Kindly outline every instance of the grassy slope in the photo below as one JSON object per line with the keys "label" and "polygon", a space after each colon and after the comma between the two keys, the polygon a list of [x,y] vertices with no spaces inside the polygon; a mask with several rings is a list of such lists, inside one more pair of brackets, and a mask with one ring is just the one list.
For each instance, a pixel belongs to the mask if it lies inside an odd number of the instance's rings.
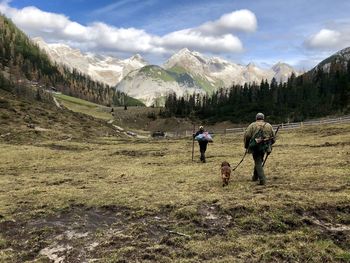
{"label": "grassy slope", "polygon": [[202,87],[206,92],[211,93],[218,87],[214,86],[214,88],[207,80],[201,77],[196,75],[190,76],[183,67],[175,66],[168,70],[165,70],[160,67],[149,65],[151,66],[146,66],[141,69],[140,73],[146,74],[148,77],[152,77],[154,79],[160,79],[166,82],[179,82],[181,85],[181,82],[185,82],[189,83],[193,82],[194,85],[198,87]]}
{"label": "grassy slope", "polygon": [[[21,99],[11,94],[0,89],[0,135],[10,134],[0,139],[4,141],[21,143],[22,142],[31,142],[40,141],[44,139],[58,139],[56,140],[71,138],[75,140],[83,140],[92,137],[101,136],[115,133],[112,127],[108,126],[104,120],[97,119],[78,112],[74,112],[64,109],[57,108],[54,103],[50,104],[33,100],[29,100]],[[26,127],[30,124],[35,125],[35,129]],[[90,108],[85,106],[86,110]]]}
{"label": "grassy slope", "polygon": [[96,118],[107,120],[112,119],[113,117],[110,112],[110,108],[105,106],[99,105],[88,101],[73,97],[62,94],[54,94],[54,95],[58,100],[59,102],[69,109],[75,112],[78,112],[86,114],[92,116]]}
{"label": "grassy slope", "polygon": [[74,97],[68,96],[69,95],[59,94],[54,94],[55,97],[61,100],[83,106],[90,107],[92,108],[102,106],[91,102]]}
{"label": "grassy slope", "polygon": [[[191,162],[191,140],[157,141],[144,141],[100,138],[89,143],[65,142],[54,140],[38,142],[33,145],[18,146],[2,143],[0,149],[0,214],[2,231],[0,238],[0,261],[13,262],[43,258],[38,253],[41,249],[55,243],[54,239],[68,229],[90,234],[85,237],[68,238],[58,241],[75,248],[65,253],[67,262],[75,262],[78,255],[97,259],[101,262],[116,262],[120,260],[131,262],[350,262],[350,223],[349,156],[350,124],[338,125],[327,125],[280,133],[278,141],[267,163],[266,172],[268,182],[266,187],[257,186],[250,181],[252,166],[251,155],[235,172],[228,188],[221,188],[218,165],[225,159],[233,164],[238,163],[243,152],[241,135],[225,138],[215,137],[215,143],[208,146],[208,163]],[[61,224],[48,224],[61,220]]]}
{"label": "grassy slope", "polygon": [[[153,129],[151,127],[148,127],[151,123],[154,124],[154,121],[147,116],[151,115],[157,117],[159,113],[160,109],[159,108],[143,107],[128,107],[128,110],[124,110],[124,107],[113,107],[114,111],[113,116],[111,113],[111,108],[89,102],[87,101],[61,94],[56,94],[54,95],[62,105],[75,112],[81,113],[97,118],[105,120],[109,120],[114,119],[114,123],[125,128],[129,128],[135,130],[149,130],[148,128],[151,128],[150,130],[161,130],[168,128],[161,120],[155,122],[161,122],[161,128],[156,127]],[[164,98],[159,98],[159,100],[164,100]]]}
{"label": "grassy slope", "polygon": [[[209,93],[211,93],[217,89],[220,85],[219,85],[215,83],[213,87],[210,82],[202,77],[197,75],[193,75],[192,77],[197,86],[199,86],[203,88],[203,90]],[[177,66],[175,66],[171,68],[170,67],[169,71],[174,72],[178,74],[182,74],[189,73],[183,67]],[[222,84],[221,82],[220,84]]]}
{"label": "grassy slope", "polygon": [[140,69],[140,73],[142,73],[154,79],[160,79],[166,82],[175,82],[176,80],[174,77],[169,74],[168,73],[167,71],[158,66],[150,65],[149,65]]}
{"label": "grassy slope", "polygon": [[141,101],[135,98],[127,96],[125,100],[125,104],[128,106],[145,106],[145,104]]}

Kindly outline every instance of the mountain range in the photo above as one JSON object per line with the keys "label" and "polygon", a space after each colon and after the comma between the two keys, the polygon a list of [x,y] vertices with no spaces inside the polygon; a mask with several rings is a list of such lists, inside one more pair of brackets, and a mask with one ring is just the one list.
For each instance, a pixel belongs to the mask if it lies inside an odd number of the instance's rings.
{"label": "mountain range", "polygon": [[246,66],[235,64],[218,57],[207,57],[198,52],[192,51],[185,48],[176,53],[167,60],[162,67],[149,66],[132,72],[124,78],[116,85],[117,90],[124,92],[131,96],[143,101],[147,106],[159,102],[156,100],[163,97],[170,92],[174,92],[181,97],[186,93],[191,94],[195,91],[197,93],[211,93],[220,88],[228,88],[235,84],[243,85],[245,83],[250,83],[255,82],[259,84],[262,80],[266,80],[271,81],[273,77],[278,81],[284,82],[294,72],[295,76],[301,74],[289,65],[281,62],[276,64],[270,69],[263,69],[251,63]]}
{"label": "mountain range", "polygon": [[331,56],[320,62],[312,71],[314,71],[320,68],[322,68],[324,72],[329,72],[331,67],[331,64],[336,64],[340,66],[341,67],[345,68],[348,66],[350,59],[350,47],[346,48],[345,48],[337,52]]}
{"label": "mountain range", "polygon": [[162,66],[150,65],[138,54],[123,60],[114,57],[98,55],[90,53],[82,53],[79,49],[74,49],[64,44],[47,44],[42,38],[34,38],[33,41],[43,50],[47,53],[52,60],[59,64],[63,64],[71,68],[74,68],[83,73],[88,75],[93,79],[115,87],[119,91],[124,92],[131,96],[140,100],[148,106],[155,104],[158,105],[163,105],[165,96],[170,93],[175,93],[179,96],[195,93],[211,93],[219,88],[228,88],[235,84],[241,84],[254,82],[259,83],[266,78],[269,82],[274,78],[278,81],[284,82],[293,72],[297,75],[301,74],[288,64],[280,62],[276,64],[270,69],[264,69],[257,66],[253,63],[250,63],[246,66],[233,63],[218,57],[207,57],[198,52],[188,50],[187,48],[182,49],[169,58]]}
{"label": "mountain range", "polygon": [[137,54],[127,59],[122,60],[114,57],[99,55],[91,53],[83,53],[78,49],[74,49],[67,45],[63,44],[47,44],[42,38],[38,37],[33,39],[34,43],[38,45],[41,49],[45,51],[51,59],[58,64],[62,64],[72,69],[74,68],[83,73],[89,76],[96,81],[102,82],[110,86],[114,86],[131,71],[141,68],[148,64],[139,54]]}

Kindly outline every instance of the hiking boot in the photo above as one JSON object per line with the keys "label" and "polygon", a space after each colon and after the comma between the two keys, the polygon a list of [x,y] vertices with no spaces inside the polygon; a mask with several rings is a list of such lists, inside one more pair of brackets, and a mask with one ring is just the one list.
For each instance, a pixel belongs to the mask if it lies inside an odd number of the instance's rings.
{"label": "hiking boot", "polygon": [[258,181],[258,178],[253,175],[252,178],[252,180],[253,182]]}
{"label": "hiking boot", "polygon": [[258,186],[259,185],[265,185],[266,181],[265,183],[265,180],[259,180]]}

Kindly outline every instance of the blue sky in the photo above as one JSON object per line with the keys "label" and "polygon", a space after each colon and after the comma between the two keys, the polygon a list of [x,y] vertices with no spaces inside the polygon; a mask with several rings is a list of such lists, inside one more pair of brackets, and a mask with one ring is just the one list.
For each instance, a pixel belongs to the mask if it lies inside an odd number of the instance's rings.
{"label": "blue sky", "polygon": [[139,53],[152,63],[160,64],[173,53],[184,47],[195,50],[210,56],[215,55],[236,63],[246,64],[252,62],[268,67],[279,61],[286,62],[301,69],[308,69],[331,54],[350,45],[350,1],[340,0],[220,0],[213,1],[205,0],[121,0],[115,1],[105,0],[13,0],[0,2],[0,11],[11,18],[20,28],[33,37],[41,36],[46,42],[61,42],[86,51],[110,54],[123,58]]}

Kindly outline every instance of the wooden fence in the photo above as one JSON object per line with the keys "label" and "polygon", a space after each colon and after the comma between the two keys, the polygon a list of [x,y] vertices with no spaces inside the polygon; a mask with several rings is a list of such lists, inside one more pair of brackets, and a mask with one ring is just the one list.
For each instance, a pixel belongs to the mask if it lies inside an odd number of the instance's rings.
{"label": "wooden fence", "polygon": [[[273,125],[272,125],[275,130],[280,125],[280,129],[283,130],[288,130],[300,128],[307,126],[310,126],[326,124],[338,124],[343,123],[350,122],[350,115],[335,118],[319,119],[302,122],[284,123]],[[246,127],[240,127],[238,128],[230,128],[218,130],[214,129],[215,130],[209,130],[210,133],[216,135],[214,134],[226,135],[238,133],[244,133]],[[176,131],[166,132],[167,137],[187,137],[192,136],[193,131],[191,130],[186,130],[184,131]]]}

